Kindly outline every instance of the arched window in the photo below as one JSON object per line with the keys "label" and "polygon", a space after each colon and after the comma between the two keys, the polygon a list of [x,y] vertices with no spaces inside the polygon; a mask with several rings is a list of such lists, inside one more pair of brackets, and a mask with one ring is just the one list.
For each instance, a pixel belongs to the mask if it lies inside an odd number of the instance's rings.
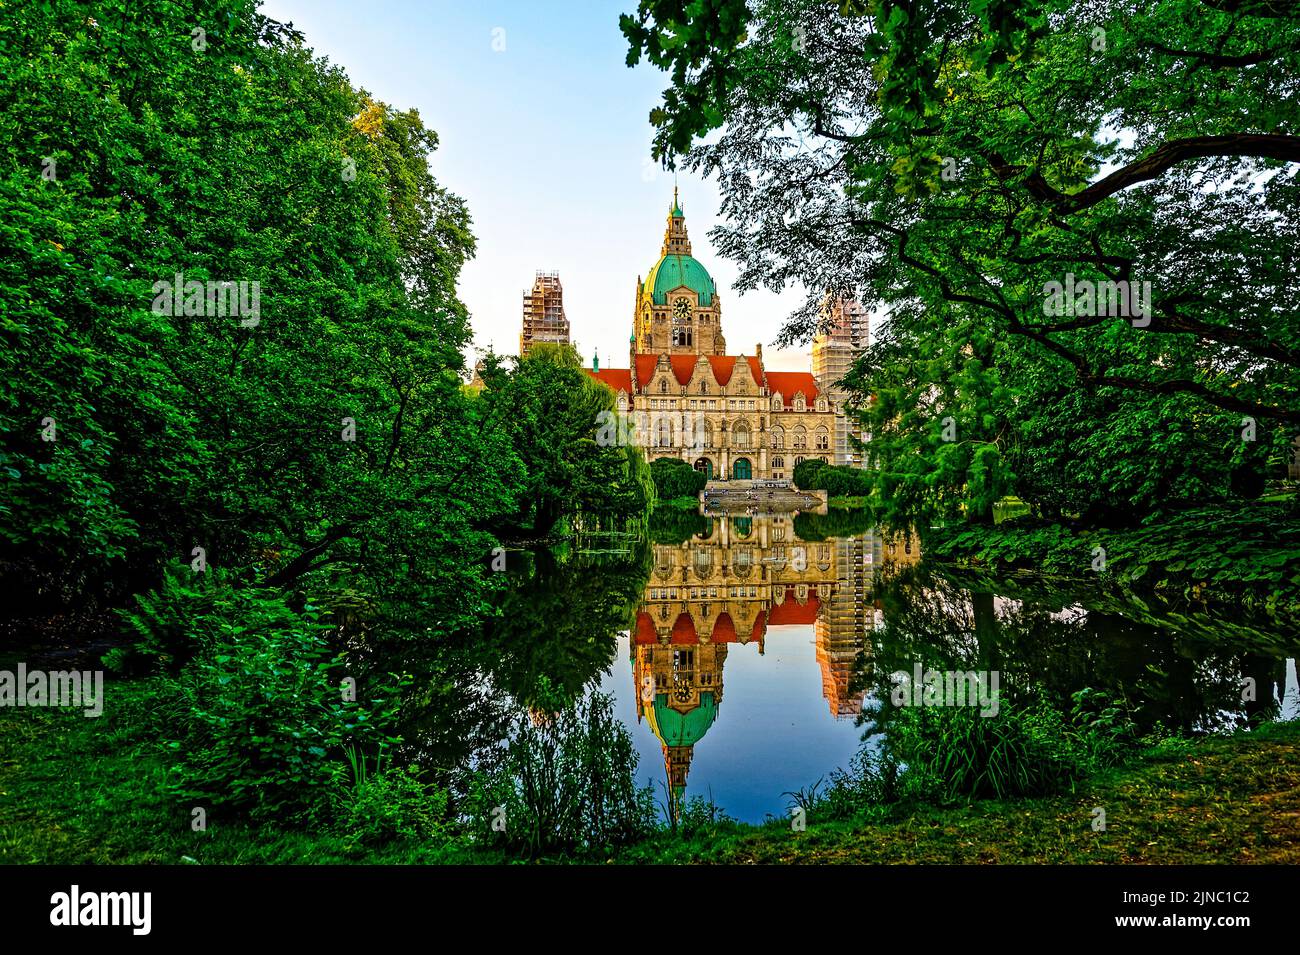
{"label": "arched window", "polygon": [[795,396],[794,403],[794,410],[801,412],[806,410],[806,404],[805,399],[802,393],[800,393]]}
{"label": "arched window", "polygon": [[670,447],[672,444],[672,425],[670,416],[661,415],[657,424],[655,445],[659,447]]}
{"label": "arched window", "polygon": [[771,429],[771,447],[774,449],[784,449],[785,436],[784,429],[778,426]]}
{"label": "arched window", "polygon": [[777,411],[782,410],[782,398],[778,395],[773,395],[771,401],[772,410]]}
{"label": "arched window", "polygon": [[668,394],[668,383],[666,379],[662,379],[660,383],[660,387],[659,388],[660,394]]}
{"label": "arched window", "polygon": [[707,395],[709,393],[708,382],[702,380],[700,383],[700,390],[701,394]]}
{"label": "arched window", "polygon": [[792,447],[796,449],[807,449],[807,437],[805,429],[801,424],[793,429]]}
{"label": "arched window", "polygon": [[775,456],[772,461],[772,468],[784,468],[784,458],[781,456]]}
{"label": "arched window", "polygon": [[750,447],[751,443],[751,434],[749,425],[746,421],[742,420],[736,423],[732,431],[732,447],[740,449],[746,449]]}
{"label": "arched window", "polygon": [[827,410],[827,403],[825,397],[818,397],[816,404],[816,408],[817,412],[825,413]]}
{"label": "arched window", "polygon": [[829,449],[829,435],[826,427],[819,427],[815,434],[815,447],[819,450],[825,450]]}

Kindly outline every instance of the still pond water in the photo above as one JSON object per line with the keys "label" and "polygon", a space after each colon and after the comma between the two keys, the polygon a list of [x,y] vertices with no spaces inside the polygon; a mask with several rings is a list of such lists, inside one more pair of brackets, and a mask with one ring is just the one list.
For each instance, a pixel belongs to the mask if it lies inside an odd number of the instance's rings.
{"label": "still pond water", "polygon": [[[525,667],[559,684],[585,678],[612,696],[639,752],[638,781],[651,784],[662,802],[668,788],[710,800],[735,819],[752,822],[788,813],[789,793],[828,778],[860,749],[877,701],[889,693],[889,674],[915,668],[999,671],[1003,693],[1032,687],[1069,709],[1071,693],[1090,686],[1126,706],[1140,726],[1198,733],[1297,715],[1296,640],[1266,622],[1250,624],[1132,604],[1100,592],[1060,592],[1021,582],[971,584],[947,577],[926,565],[916,539],[847,527],[842,518],[776,514],[746,517],[680,518],[678,530],[659,528],[647,554],[580,554],[565,571],[536,575],[516,597],[533,629],[512,638],[539,641]],[[1253,680],[1254,700],[1241,690]]]}

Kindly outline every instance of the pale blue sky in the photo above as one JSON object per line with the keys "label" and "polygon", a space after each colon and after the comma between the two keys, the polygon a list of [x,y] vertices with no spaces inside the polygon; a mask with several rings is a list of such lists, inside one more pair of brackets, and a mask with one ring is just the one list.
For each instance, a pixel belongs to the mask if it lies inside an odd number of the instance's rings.
{"label": "pale blue sky", "polygon": [[[586,363],[598,348],[602,366],[626,367],[636,278],[646,273],[657,258],[674,177],[651,162],[649,112],[666,82],[664,75],[643,63],[633,70],[625,67],[626,45],[617,25],[619,13],[634,9],[636,0],[576,0],[569,2],[415,0],[265,0],[263,12],[302,29],[315,52],[344,67],[354,84],[398,108],[414,107],[442,140],[431,166],[441,184],[467,199],[480,251],[461,277],[460,294],[471,310],[476,344],[512,354],[517,351],[522,293],[538,269],[560,271],[572,334]],[[731,288],[738,269],[715,255],[706,238],[719,204],[714,183],[683,176],[678,181],[695,254],[710,270],[722,294],[724,330],[730,352],[753,354],[755,343],[763,342],[767,367],[780,370],[809,370],[807,352],[776,353],[770,346],[785,315],[802,300],[802,290],[791,289],[778,296],[762,291],[739,297]]]}

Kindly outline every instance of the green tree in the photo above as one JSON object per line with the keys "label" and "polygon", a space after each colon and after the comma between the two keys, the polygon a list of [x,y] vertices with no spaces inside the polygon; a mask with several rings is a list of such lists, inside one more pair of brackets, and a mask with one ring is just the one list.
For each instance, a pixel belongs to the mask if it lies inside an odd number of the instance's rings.
{"label": "green tree", "polygon": [[572,529],[624,526],[630,522],[643,522],[655,497],[643,452],[629,441],[630,426],[618,422],[615,396],[607,386],[586,374],[574,349],[543,342],[508,371],[493,361],[485,371],[482,401],[521,461],[524,474],[519,484],[515,511],[503,517],[497,528],[504,537],[517,540],[546,538],[563,520]]}
{"label": "green tree", "polygon": [[659,458],[650,463],[651,472],[658,498],[663,501],[686,497],[696,498],[708,482],[705,473],[697,471],[686,462],[676,458]]}
{"label": "green tree", "polygon": [[[787,324],[782,343],[805,339],[815,328],[823,294],[856,294],[888,317],[854,382],[883,496],[902,495],[921,513],[983,515],[1008,486],[1040,509],[1133,520],[1157,507],[1257,490],[1259,473],[1282,476],[1281,462],[1300,426],[1300,365],[1294,315],[1282,291],[1296,283],[1295,234],[1299,145],[1295,76],[1300,65],[1300,17],[1291,6],[1266,2],[982,0],[944,4],[889,0],[715,0],[702,4],[646,0],[623,21],[633,63],[643,55],[672,75],[672,85],[653,114],[659,156],[720,178],[726,222],[712,236],[722,252],[741,263],[740,288],[801,283],[813,293]],[[1113,286],[1103,308],[1082,283],[1131,283]],[[957,425],[955,441],[935,432],[947,416]]]}

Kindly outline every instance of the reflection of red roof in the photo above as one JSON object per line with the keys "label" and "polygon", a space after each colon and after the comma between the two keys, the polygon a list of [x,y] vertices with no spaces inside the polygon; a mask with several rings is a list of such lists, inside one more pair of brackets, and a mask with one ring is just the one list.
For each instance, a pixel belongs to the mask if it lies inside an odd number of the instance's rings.
{"label": "reflection of red roof", "polygon": [[[670,639],[671,644],[693,645],[699,642],[693,619],[688,613],[682,612],[675,620]],[[734,620],[725,610],[717,619],[709,642],[717,644],[724,643],[740,643]],[[653,645],[659,642],[652,616],[643,610],[637,616],[633,639],[637,645]],[[761,639],[765,632],[767,621],[767,614],[761,610],[756,618],[750,636],[751,641]],[[815,599],[811,602],[814,609],[814,618],[816,603]]]}
{"label": "reflection of red roof", "polygon": [[693,620],[689,614],[682,612],[677,618],[672,628],[671,643],[676,644],[692,644],[699,643]]}
{"label": "reflection of red roof", "polygon": [[630,370],[626,369],[602,369],[596,372],[588,369],[587,374],[603,382],[612,388],[616,393],[620,390],[632,394]]}
{"label": "reflection of red roof", "polygon": [[792,408],[794,395],[801,390],[806,400],[810,403],[816,398],[818,392],[815,378],[812,374],[803,372],[777,372],[773,371],[767,373],[768,386],[773,393],[780,393],[783,397],[787,409]]}
{"label": "reflection of red roof", "polygon": [[773,603],[767,621],[771,625],[795,625],[815,623],[819,607],[819,600],[815,592],[811,590],[807,602],[800,604],[795,597],[793,588],[788,588],[784,602],[777,604]]}
{"label": "reflection of red roof", "polygon": [[635,635],[635,641],[638,645],[657,644],[657,636],[654,624],[649,614],[640,611],[637,616]]}

